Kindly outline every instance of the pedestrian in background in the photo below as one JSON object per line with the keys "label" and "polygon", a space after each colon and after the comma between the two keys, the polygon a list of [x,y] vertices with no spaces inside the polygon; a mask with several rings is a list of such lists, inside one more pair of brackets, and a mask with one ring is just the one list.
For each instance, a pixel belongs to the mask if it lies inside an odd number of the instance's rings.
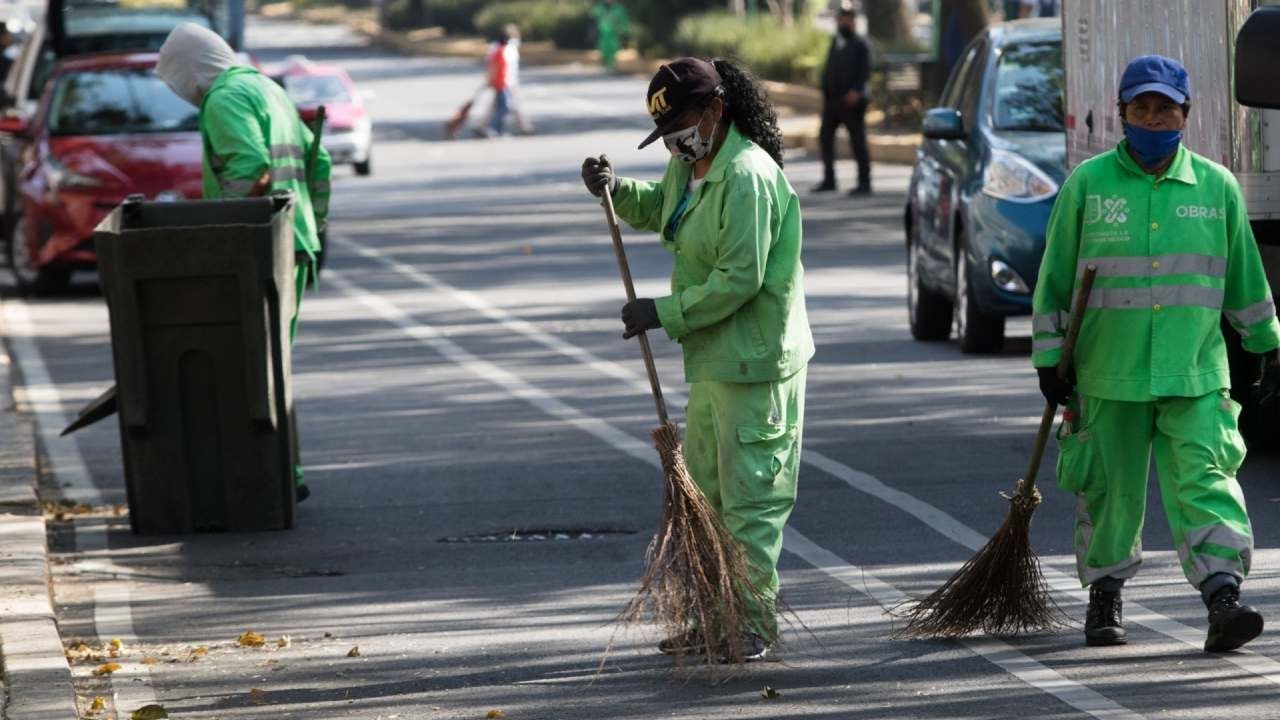
{"label": "pedestrian in background", "polygon": [[[1259,391],[1273,396],[1280,381],[1280,324],[1238,183],[1228,170],[1180,145],[1192,97],[1187,72],[1177,60],[1153,55],[1133,59],[1120,79],[1118,106],[1125,137],[1116,148],[1080,164],[1063,185],[1048,223],[1046,249],[1034,296],[1033,359],[1045,398],[1068,408],[1059,432],[1058,483],[1078,496],[1075,538],[1079,578],[1090,590],[1085,632],[1087,645],[1125,644],[1120,590],[1142,563],[1141,535],[1153,446],[1164,508],[1184,575],[1199,591],[1209,613],[1205,651],[1232,651],[1258,636],[1264,624],[1260,612],[1240,603],[1240,585],[1249,572],[1253,547],[1251,524],[1236,475],[1246,453],[1237,425],[1240,406],[1231,399],[1227,352],[1219,323],[1224,316],[1240,332],[1245,350],[1264,356]],[[1087,264],[1097,266],[1097,281],[1080,329],[1074,380],[1060,380],[1056,371],[1077,279]]]}
{"label": "pedestrian in background", "polygon": [[513,109],[514,89],[519,66],[519,30],[513,25],[508,25],[495,42],[490,45],[486,58],[486,66],[489,87],[494,95],[488,124],[485,130],[488,137],[497,137],[503,134],[507,114]]}
{"label": "pedestrian in background", "polygon": [[[617,178],[606,158],[587,158],[582,165],[583,181],[596,197],[610,187],[618,215],[636,229],[659,233],[663,246],[675,254],[670,296],[628,302],[622,311],[626,339],[660,327],[682,346],[686,381],[690,383],[684,452],[692,477],[744,550],[751,568],[751,584],[768,599],[765,607],[751,600],[751,626],[740,630],[740,648],[725,648],[724,657],[758,660],[768,657],[778,636],[776,616],[777,567],[784,527],[795,505],[803,422],[806,369],[814,350],[805,308],[801,254],[801,216],[797,196],[782,171],[782,140],[774,111],[756,80],[733,62],[684,58],[662,66],[649,85],[646,104],[657,126],[639,147],[661,139],[672,156],[661,182]],[[667,654],[700,652],[703,644],[696,631],[693,635],[667,638],[658,645]]]}
{"label": "pedestrian in background", "polygon": [[857,164],[857,185],[850,194],[856,196],[871,195],[871,162],[866,135],[865,118],[868,105],[866,90],[871,68],[870,47],[856,32],[854,11],[846,6],[839,11],[837,17],[837,32],[830,47],[822,77],[823,106],[820,134],[820,143],[824,173],[822,182],[813,188],[814,192],[834,191],[837,187],[835,168],[835,138],[838,127],[844,126],[849,135],[852,152]]}
{"label": "pedestrian in background", "polygon": [[[290,322],[291,340],[296,336],[299,309],[308,280],[313,274],[319,234],[327,223],[331,163],[328,151],[319,146],[313,176],[315,186],[308,186],[307,157],[315,139],[283,88],[254,68],[239,63],[235,53],[219,34],[189,22],[176,27],[161,46],[155,72],[176,94],[199,109],[199,125],[203,148],[203,198],[208,199],[257,197],[278,191],[290,191],[294,199],[294,240],[299,259],[295,279],[295,313]],[[304,500],[309,494],[300,464],[295,466],[298,500]]]}
{"label": "pedestrian in background", "polygon": [[591,8],[590,13],[595,22],[596,42],[603,66],[609,72],[617,72],[617,56],[623,43],[630,33],[630,21],[626,8],[615,0],[603,0]]}

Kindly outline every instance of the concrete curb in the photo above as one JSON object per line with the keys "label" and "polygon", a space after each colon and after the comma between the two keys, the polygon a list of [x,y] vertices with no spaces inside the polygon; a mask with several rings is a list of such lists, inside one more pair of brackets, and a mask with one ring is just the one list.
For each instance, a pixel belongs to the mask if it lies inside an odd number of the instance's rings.
{"label": "concrete curb", "polygon": [[[317,24],[342,24],[375,43],[407,55],[477,59],[484,57],[489,44],[481,38],[446,36],[437,27],[406,32],[382,29],[370,13],[350,12],[340,7],[305,8],[297,11],[286,1],[261,7],[260,12],[266,17],[295,19]],[[599,54],[595,51],[561,49],[548,42],[527,42],[521,44],[521,62],[533,66],[561,65],[600,66]],[[823,108],[820,90],[808,86],[766,80],[762,83],[777,106],[786,107],[791,115],[818,115]],[[870,133],[868,139],[869,150],[874,162],[897,164],[914,164],[916,151],[921,139],[919,134],[888,134]],[[650,77],[664,61],[640,57],[633,49],[621,51],[618,60],[619,73]],[[786,148],[801,149],[814,156],[820,153],[817,124],[810,128],[783,130]],[[847,141],[837,141],[837,157],[843,159],[851,157]]]}
{"label": "concrete curb", "polygon": [[37,473],[34,429],[29,418],[19,411],[13,391],[16,370],[4,345],[0,342],[0,659],[4,694],[0,696],[0,716],[7,720],[66,720],[79,717],[75,689],[52,606],[46,528],[36,492]]}

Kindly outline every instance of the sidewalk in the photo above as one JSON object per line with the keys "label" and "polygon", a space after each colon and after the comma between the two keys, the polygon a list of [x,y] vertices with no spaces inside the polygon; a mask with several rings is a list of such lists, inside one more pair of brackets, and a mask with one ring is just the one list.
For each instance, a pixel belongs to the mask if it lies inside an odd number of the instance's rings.
{"label": "sidewalk", "polygon": [[[484,57],[489,45],[483,38],[446,36],[440,28],[426,28],[406,32],[384,29],[379,26],[372,11],[352,11],[340,6],[296,9],[288,1],[263,5],[259,12],[265,17],[297,19],[318,24],[344,24],[360,35],[409,55],[478,59]],[[780,111],[785,144],[788,149],[799,149],[815,156],[819,153],[819,129],[822,98],[818,89],[806,86],[765,80],[763,84]],[[868,116],[868,125],[873,128],[868,137],[869,152],[875,162],[912,165],[921,137],[918,133],[879,133],[874,131],[879,115],[873,110]],[[521,62],[527,65],[576,65],[599,68],[600,62],[597,51],[559,49],[549,42],[521,42]],[[663,61],[643,58],[633,48],[618,53],[619,72],[650,77]],[[851,157],[848,141],[840,134],[837,143],[837,158],[844,159]]]}
{"label": "sidewalk", "polygon": [[37,471],[33,428],[29,417],[18,410],[14,392],[16,368],[6,350],[9,339],[0,312],[0,333],[7,341],[0,344],[0,664],[3,668],[0,698],[0,716],[6,720],[66,720],[79,717],[74,687],[50,599],[50,577],[45,523],[36,493]]}

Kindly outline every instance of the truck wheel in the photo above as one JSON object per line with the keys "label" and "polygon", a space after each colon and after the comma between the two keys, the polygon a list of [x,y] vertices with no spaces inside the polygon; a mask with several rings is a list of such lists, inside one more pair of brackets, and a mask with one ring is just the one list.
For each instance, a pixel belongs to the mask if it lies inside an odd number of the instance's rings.
{"label": "truck wheel", "polygon": [[934,292],[925,285],[920,274],[914,241],[907,244],[907,299],[910,327],[913,338],[922,341],[937,341],[949,339],[952,322],[952,311],[951,302],[942,294]]}
{"label": "truck wheel", "polygon": [[48,295],[62,292],[69,286],[72,269],[64,266],[38,266],[26,241],[26,222],[23,215],[18,215],[6,246],[7,260],[20,295]]}
{"label": "truck wheel", "polygon": [[959,341],[961,351],[970,354],[987,354],[998,353],[1003,350],[1005,331],[1005,320],[1003,316],[983,313],[977,301],[970,275],[970,267],[966,245],[962,242],[958,248],[956,267],[956,285],[955,316],[956,335]]}
{"label": "truck wheel", "polygon": [[363,162],[354,162],[354,170],[358,176],[367,176],[371,175],[371,168],[372,154],[370,153]]}

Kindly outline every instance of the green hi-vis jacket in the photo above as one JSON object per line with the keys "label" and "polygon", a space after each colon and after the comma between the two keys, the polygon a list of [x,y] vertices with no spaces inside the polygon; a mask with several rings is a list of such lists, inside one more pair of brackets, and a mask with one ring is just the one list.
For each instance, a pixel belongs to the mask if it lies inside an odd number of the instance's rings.
{"label": "green hi-vis jacket", "polygon": [[1168,396],[1195,397],[1230,386],[1227,356],[1219,322],[1223,314],[1242,336],[1246,350],[1260,354],[1280,347],[1280,325],[1238,183],[1228,170],[1182,147],[1161,177],[1146,174],[1132,158],[1124,141],[1117,148],[1082,163],[1064,183],[1048,223],[1047,244],[1034,297],[1033,365],[1044,368],[1058,363],[1077,280],[1089,264],[1097,266],[1097,279],[1083,320],[1074,359],[1081,394],[1118,401],[1145,401]]}
{"label": "green hi-vis jacket", "polygon": [[674,231],[668,227],[689,183],[693,165],[673,158],[660,183],[621,179],[614,204],[619,216],[637,229],[662,233],[662,243],[675,257],[670,296],[655,300],[660,320],[669,336],[683,345],[686,381],[761,382],[783,379],[803,368],[815,352],[805,308],[801,259],[802,231],[798,198],[780,168],[768,154],[732,127]]}
{"label": "green hi-vis jacket", "polygon": [[209,199],[245,197],[264,173],[270,172],[271,191],[290,190],[295,196],[294,232],[296,249],[312,253],[318,249],[318,230],[324,226],[328,211],[331,161],[323,146],[318,151],[313,193],[307,186],[306,161],[314,136],[300,118],[296,107],[279,85],[251,67],[233,66],[219,76],[203,99],[199,117],[203,146],[203,195]]}

